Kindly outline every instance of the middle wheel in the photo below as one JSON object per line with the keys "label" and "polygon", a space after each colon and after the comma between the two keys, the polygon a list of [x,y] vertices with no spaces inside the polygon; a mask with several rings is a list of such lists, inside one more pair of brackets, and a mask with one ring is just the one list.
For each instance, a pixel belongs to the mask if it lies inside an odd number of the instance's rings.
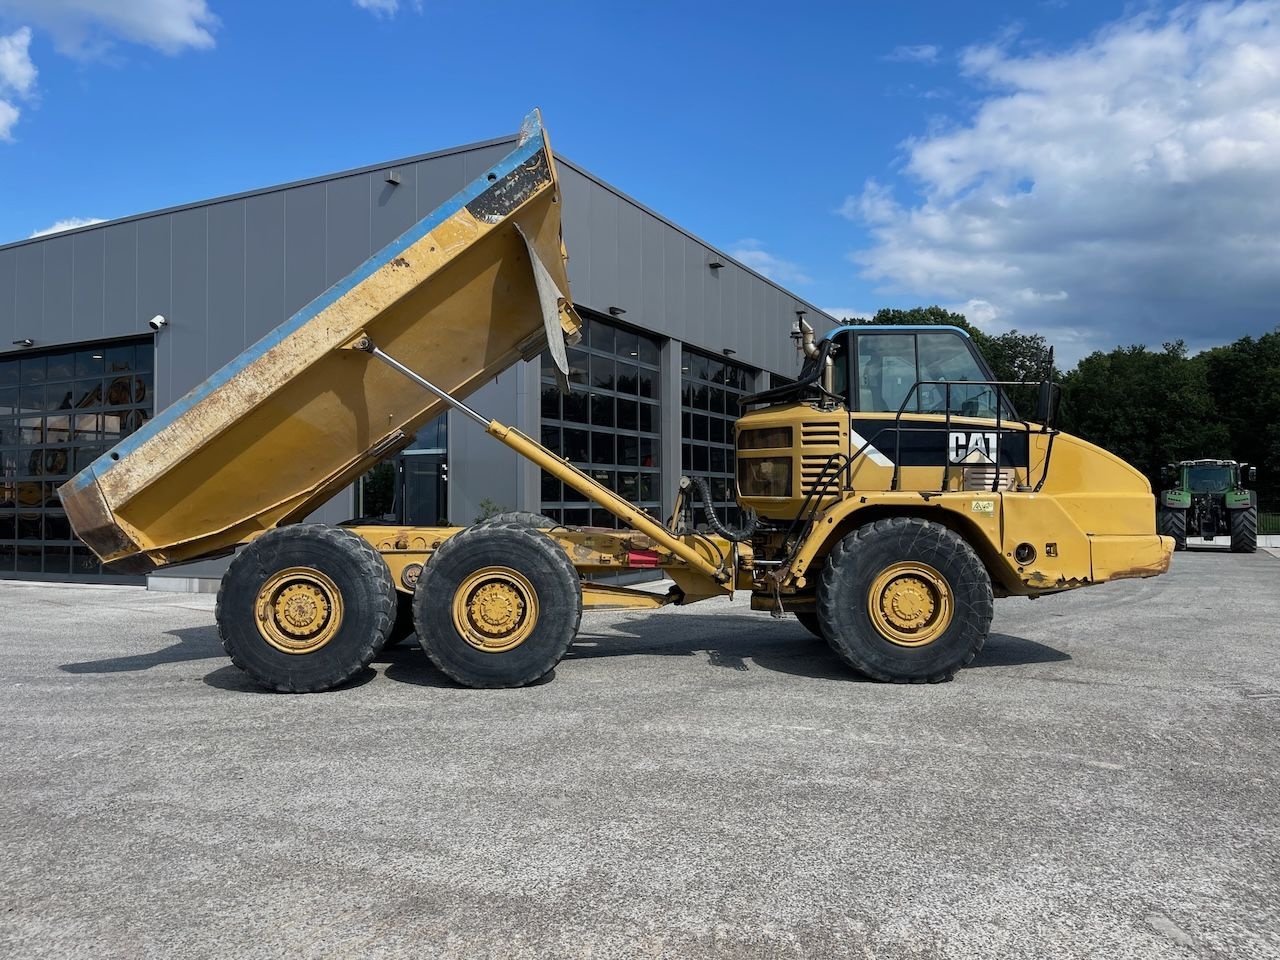
{"label": "middle wheel", "polygon": [[414,619],[419,640],[431,661],[444,673],[465,686],[485,688],[525,686],[550,672],[564,655],[576,635],[583,609],[578,574],[564,551],[544,533],[522,526],[485,525],[471,527],[450,538],[436,551],[420,577],[414,593]]}

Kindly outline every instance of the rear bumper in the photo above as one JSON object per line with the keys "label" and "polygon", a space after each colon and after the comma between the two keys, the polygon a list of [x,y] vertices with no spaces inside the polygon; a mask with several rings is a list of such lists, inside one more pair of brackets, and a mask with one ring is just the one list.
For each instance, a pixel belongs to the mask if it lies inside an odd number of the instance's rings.
{"label": "rear bumper", "polygon": [[1133,578],[1145,578],[1159,575],[1168,571],[1174,550],[1173,538],[1153,535],[1136,536],[1093,536],[1089,537],[1091,554],[1092,578],[1094,583]]}

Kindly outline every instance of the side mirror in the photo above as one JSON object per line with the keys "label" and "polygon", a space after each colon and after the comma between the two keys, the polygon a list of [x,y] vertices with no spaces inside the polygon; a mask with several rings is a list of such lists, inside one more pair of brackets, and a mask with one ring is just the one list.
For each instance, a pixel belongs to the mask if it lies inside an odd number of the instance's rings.
{"label": "side mirror", "polygon": [[1061,398],[1061,387],[1049,381],[1043,381],[1039,383],[1036,420],[1047,427],[1052,427],[1056,420]]}

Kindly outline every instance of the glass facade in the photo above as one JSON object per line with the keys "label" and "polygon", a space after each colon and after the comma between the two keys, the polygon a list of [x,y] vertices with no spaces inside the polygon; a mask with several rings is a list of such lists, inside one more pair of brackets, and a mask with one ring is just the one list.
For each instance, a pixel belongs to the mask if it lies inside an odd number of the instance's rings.
{"label": "glass facade", "polygon": [[[543,354],[541,377],[541,442],[622,496],[656,516],[661,516],[661,486],[659,398],[659,341],[593,316],[586,316],[581,344],[567,350],[571,393],[562,396],[555,383],[553,362]],[[544,472],[541,476],[541,512],[569,526],[617,527],[616,519],[606,511],[591,506],[585,498]]]}
{"label": "glass facade", "polygon": [[682,351],[681,417],[682,429],[682,469],[687,476],[707,478],[718,513],[733,525],[742,521],[734,499],[734,472],[735,455],[733,425],[740,414],[739,398],[754,392],[754,369],[724,358],[702,353],[685,347]]}
{"label": "glass facade", "polygon": [[419,429],[412,445],[394,457],[379,464],[363,476],[356,484],[356,518],[372,522],[385,522],[426,526],[448,525],[447,508],[447,415],[440,415]]}
{"label": "glass facade", "polygon": [[0,357],[0,576],[59,578],[100,576],[103,572],[94,554],[75,540],[55,489],[149,419],[154,413],[153,345],[150,337],[54,351],[27,351]]}

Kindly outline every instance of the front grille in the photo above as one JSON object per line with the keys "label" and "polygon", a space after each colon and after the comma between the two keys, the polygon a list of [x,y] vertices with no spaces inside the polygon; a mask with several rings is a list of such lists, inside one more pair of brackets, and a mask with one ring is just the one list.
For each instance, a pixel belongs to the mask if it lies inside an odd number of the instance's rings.
{"label": "front grille", "polygon": [[[843,452],[839,422],[808,422],[801,425],[801,496],[807,496],[818,491],[824,476],[829,477],[843,465],[843,459],[831,460],[832,455]],[[826,496],[838,495],[839,484],[833,482],[826,490]]]}

